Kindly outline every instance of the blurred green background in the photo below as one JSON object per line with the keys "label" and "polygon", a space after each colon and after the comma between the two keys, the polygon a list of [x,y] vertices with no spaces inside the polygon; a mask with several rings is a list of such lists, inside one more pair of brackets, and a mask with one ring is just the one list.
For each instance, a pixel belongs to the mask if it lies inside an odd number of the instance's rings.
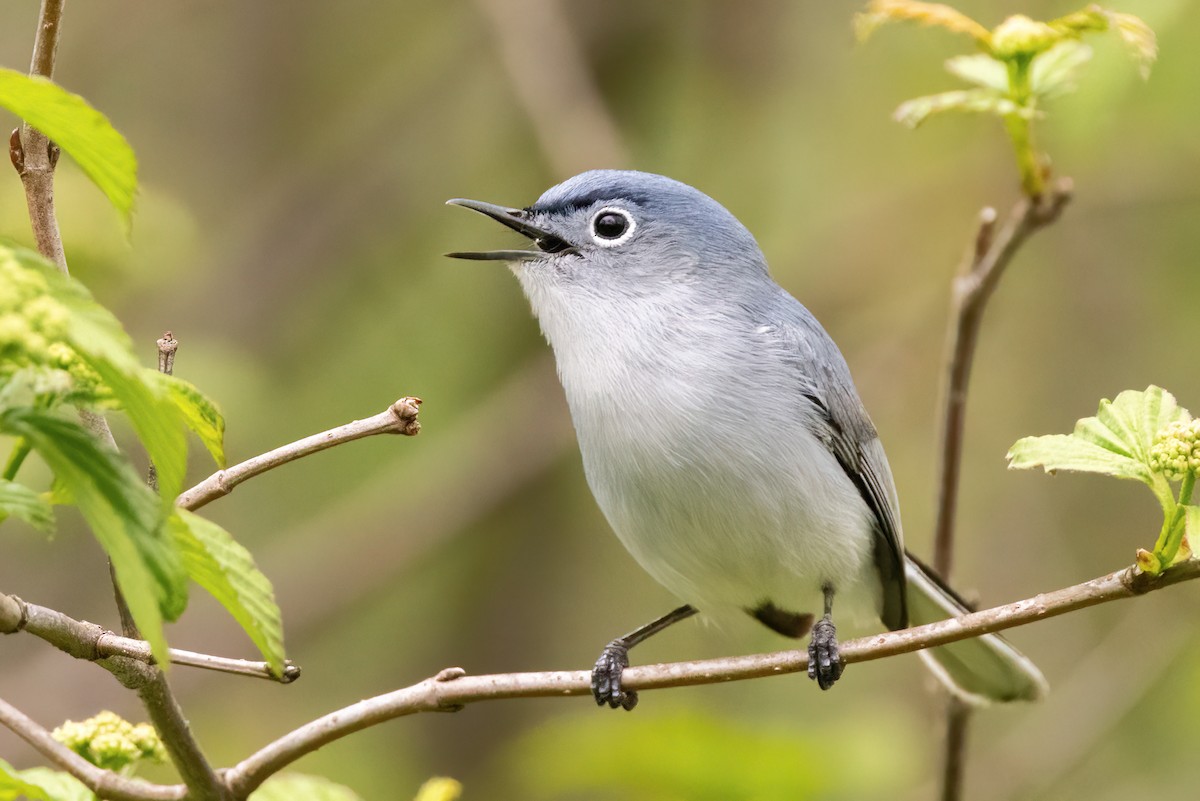
{"label": "blurred green background", "polygon": [[[1017,175],[999,122],[985,117],[936,118],[914,134],[888,119],[900,100],[959,86],[940,63],[970,44],[943,32],[894,27],[855,47],[851,3],[487,0],[443,2],[114,2],[68,2],[56,78],[105,112],[138,150],[142,188],[131,242],[100,195],[66,158],[59,169],[60,221],[72,270],[118,313],[152,364],[155,339],[167,328],[182,342],[176,369],[223,404],[232,460],[378,410],[405,393],[425,398],[421,437],[357,442],[260,477],[205,511],[246,543],[275,582],[301,681],[289,687],[177,669],[171,677],[210,757],[223,766],[320,713],[460,665],[472,673],[589,667],[603,643],[678,603],[631,562],[591,502],[551,361],[516,283],[502,266],[445,261],[444,251],[505,245],[504,232],[442,202],[457,195],[525,206],[549,186],[585,168],[623,166],[670,174],[717,197],[757,235],[778,280],[815,312],[843,349],[892,459],[910,548],[929,554],[934,492],[935,420],[950,279],[984,203],[1006,208],[1016,199]],[[1161,59],[1146,84],[1114,38],[1100,37],[1079,92],[1056,101],[1039,133],[1060,174],[1074,177],[1078,195],[1060,223],[1032,240],[1006,277],[986,317],[969,408],[957,583],[989,605],[1076,583],[1124,565],[1157,535],[1157,504],[1141,487],[1096,477],[1007,473],[1003,454],[1023,434],[1062,432],[1120,390],[1160,383],[1199,411],[1197,247],[1200,243],[1200,8],[1182,0],[1121,0],[1160,33]],[[935,794],[940,706],[914,656],[858,666],[828,695],[799,677],[647,693],[635,714],[595,710],[589,699],[509,701],[393,721],[327,747],[296,766],[352,786],[368,799],[409,798],[430,774],[462,779],[468,799],[929,799]],[[1186,586],[1018,629],[1011,638],[1043,667],[1054,689],[1046,703],[982,713],[971,733],[968,795],[972,800],[1194,798],[1194,746],[1200,726],[1200,588]],[[108,626],[117,626],[102,556],[75,518],[49,543],[12,523],[2,533],[0,589]],[[46,726],[108,708],[141,720],[135,701],[103,672],[19,635],[0,642],[0,693]],[[722,631],[691,621],[637,649],[638,663],[787,647],[758,625]],[[249,641],[213,603],[200,595],[169,635],[176,646],[250,657]],[[0,10],[0,65],[26,68],[38,11],[35,0],[8,0]],[[1012,12],[1055,17],[1080,4],[965,1],[956,5],[990,27]],[[14,174],[0,185],[0,234],[28,240],[22,188]],[[0,755],[21,767],[40,758],[0,731]],[[211,469],[197,453],[194,478]]]}

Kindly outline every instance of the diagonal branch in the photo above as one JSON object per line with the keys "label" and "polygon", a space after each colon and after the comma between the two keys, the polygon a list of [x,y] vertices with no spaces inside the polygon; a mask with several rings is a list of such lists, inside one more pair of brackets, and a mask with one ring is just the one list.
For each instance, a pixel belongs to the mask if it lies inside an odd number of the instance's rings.
{"label": "diagonal branch", "polygon": [[[589,671],[566,671],[468,676],[459,668],[448,668],[437,675],[411,686],[353,704],[308,723],[274,741],[224,774],[236,798],[243,798],[273,774],[308,753],[349,734],[395,718],[421,712],[456,711],[468,703],[509,698],[584,696],[591,694]],[[1183,563],[1157,576],[1142,573],[1133,566],[1084,583],[1017,602],[918,627],[860,638],[841,644],[840,652],[845,663],[863,662],[915,651],[1022,625],[1102,603],[1135,596],[1200,577],[1200,559]],[[623,675],[623,685],[630,689],[645,690],[742,680],[807,671],[808,654],[802,650],[686,662],[629,667]]]}
{"label": "diagonal branch", "polygon": [[79,780],[99,797],[116,801],[178,801],[185,797],[186,788],[182,785],[155,785],[127,778],[117,773],[97,767],[54,739],[49,731],[0,698],[0,723],[10,729],[49,760]]}
{"label": "diagonal branch", "polygon": [[[36,636],[75,658],[96,662],[111,660],[104,665],[111,670],[116,666],[110,661],[115,657],[122,657],[147,665],[156,665],[148,643],[142,640],[117,635],[95,624],[77,620],[55,610],[27,602],[15,596],[0,593],[0,634],[10,634],[24,631]],[[228,658],[172,648],[168,650],[171,663],[180,665],[289,683],[300,677],[300,668],[288,661],[281,676],[275,676],[266,662]]]}
{"label": "diagonal branch", "polygon": [[347,442],[379,434],[417,435],[421,427],[417,419],[421,399],[413,397],[402,397],[383,412],[367,419],[359,420],[298,440],[215,473],[179,495],[175,503],[184,509],[195,510],[231,492],[236,486],[253,477],[292,461]]}

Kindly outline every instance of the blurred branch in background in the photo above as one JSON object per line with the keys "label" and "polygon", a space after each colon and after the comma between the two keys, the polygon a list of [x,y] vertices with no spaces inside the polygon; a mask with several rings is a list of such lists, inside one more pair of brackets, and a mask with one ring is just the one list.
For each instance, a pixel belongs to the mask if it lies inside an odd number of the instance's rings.
{"label": "blurred branch in background", "polygon": [[585,51],[569,25],[560,0],[475,0],[495,30],[501,58],[518,99],[529,118],[542,149],[556,174],[563,177],[596,167],[619,168],[630,162],[616,125],[609,113],[594,81],[584,56]]}
{"label": "blurred branch in background", "polygon": [[[1048,196],[1026,197],[1018,202],[997,232],[997,213],[991,206],[983,209],[973,243],[952,285],[952,312],[947,328],[947,361],[943,392],[943,411],[933,566],[945,581],[950,582],[953,568],[955,518],[961,473],[967,397],[971,370],[984,311],[1006,268],[1021,246],[1032,234],[1057,220],[1072,194],[1071,181],[1064,179],[1056,183]],[[971,708],[958,698],[950,697],[946,701],[942,783],[940,798],[944,801],[958,801],[963,795],[965,751]]]}

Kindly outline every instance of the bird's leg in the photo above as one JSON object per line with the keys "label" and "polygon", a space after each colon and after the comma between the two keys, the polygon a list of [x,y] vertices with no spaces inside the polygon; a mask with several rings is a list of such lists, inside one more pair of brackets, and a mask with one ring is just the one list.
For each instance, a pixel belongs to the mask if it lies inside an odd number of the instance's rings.
{"label": "bird's leg", "polygon": [[808,674],[811,679],[815,679],[822,690],[829,690],[841,676],[844,666],[839,655],[836,634],[836,629],[831,616],[834,591],[831,584],[825,583],[822,588],[824,599],[824,615],[813,627],[808,653],[809,657]]}
{"label": "bird's leg", "polygon": [[604,649],[593,667],[591,685],[597,705],[607,705],[614,709],[620,707],[630,711],[639,702],[636,691],[622,689],[622,672],[629,665],[628,650],[658,632],[697,613],[694,607],[686,604],[629,633],[610,642]]}

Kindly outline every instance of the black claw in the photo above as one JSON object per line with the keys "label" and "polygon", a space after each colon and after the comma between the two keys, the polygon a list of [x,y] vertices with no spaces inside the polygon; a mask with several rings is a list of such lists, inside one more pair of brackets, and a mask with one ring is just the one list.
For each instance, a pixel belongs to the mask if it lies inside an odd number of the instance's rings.
{"label": "black claw", "polygon": [[808,650],[809,656],[808,674],[810,679],[815,679],[822,690],[829,690],[842,674],[844,667],[839,654],[836,636],[836,628],[828,614],[814,625]]}
{"label": "black claw", "polygon": [[634,691],[626,691],[622,689],[622,672],[629,665],[628,654],[628,647],[619,641],[613,641],[606,646],[593,667],[591,683],[593,695],[598,706],[608,705],[612,709],[621,708],[631,710],[638,704],[638,694]]}

